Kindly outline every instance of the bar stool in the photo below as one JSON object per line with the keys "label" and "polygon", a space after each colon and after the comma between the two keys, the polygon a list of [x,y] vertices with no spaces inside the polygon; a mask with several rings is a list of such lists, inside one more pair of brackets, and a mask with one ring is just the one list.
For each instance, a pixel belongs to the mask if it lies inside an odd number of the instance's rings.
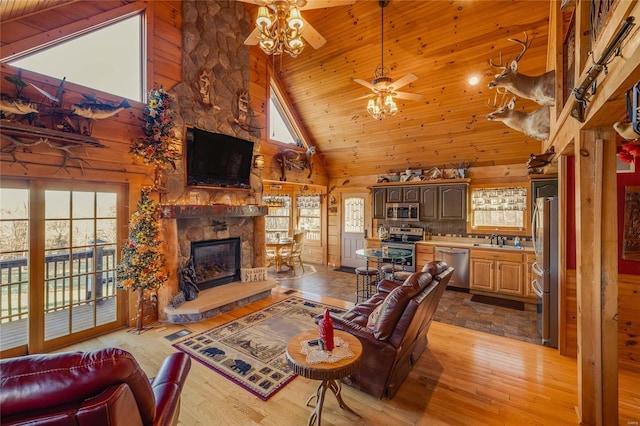
{"label": "bar stool", "polygon": [[404,269],[401,265],[391,264],[385,264],[381,266],[382,274],[382,278],[390,280],[394,280],[396,273],[403,271]]}
{"label": "bar stool", "polygon": [[376,285],[380,278],[378,269],[370,267],[355,267],[356,281],[356,304],[362,301],[366,300],[371,296],[370,287]]}

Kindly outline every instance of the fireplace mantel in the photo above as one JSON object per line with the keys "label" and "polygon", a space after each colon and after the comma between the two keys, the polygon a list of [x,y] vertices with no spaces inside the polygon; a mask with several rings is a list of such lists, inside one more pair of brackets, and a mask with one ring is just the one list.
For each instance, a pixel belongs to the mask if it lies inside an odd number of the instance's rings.
{"label": "fireplace mantel", "polygon": [[265,216],[269,213],[267,206],[251,205],[239,205],[217,204],[209,205],[160,205],[160,219],[170,219],[191,218],[207,216],[208,217],[214,216],[223,217],[250,217]]}

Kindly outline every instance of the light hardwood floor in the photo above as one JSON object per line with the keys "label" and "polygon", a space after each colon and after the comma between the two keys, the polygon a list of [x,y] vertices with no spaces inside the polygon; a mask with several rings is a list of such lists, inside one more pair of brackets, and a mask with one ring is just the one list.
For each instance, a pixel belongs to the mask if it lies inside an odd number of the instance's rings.
{"label": "light hardwood floor", "polygon": [[[324,425],[572,425],[578,424],[575,409],[577,398],[577,369],[575,360],[561,356],[553,349],[434,321],[428,334],[429,346],[394,398],[378,400],[347,386],[342,387],[344,400],[362,417],[357,417],[339,408],[334,397],[327,394],[322,417]],[[201,364],[194,362],[182,395],[181,425],[305,425],[312,408],[305,406],[305,401],[317,388],[319,382],[297,377],[265,403]],[[70,346],[63,350],[89,350],[112,346],[117,346],[132,352],[150,378],[156,373],[165,356],[174,351],[166,336],[184,328],[196,333],[206,330],[288,297],[292,289],[277,287],[270,297],[200,323],[185,325],[161,324],[139,335],[122,330]],[[640,421],[640,376],[623,373],[620,377],[620,425],[633,425]],[[294,295],[343,307],[352,305],[346,301],[295,291]]]}

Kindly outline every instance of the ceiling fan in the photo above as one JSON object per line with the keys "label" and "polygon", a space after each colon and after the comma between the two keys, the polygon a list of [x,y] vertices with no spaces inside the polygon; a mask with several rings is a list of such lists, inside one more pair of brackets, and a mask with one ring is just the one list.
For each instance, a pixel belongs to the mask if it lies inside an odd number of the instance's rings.
{"label": "ceiling fan", "polygon": [[410,100],[417,101],[421,99],[423,95],[396,91],[419,78],[413,73],[408,74],[396,81],[388,75],[390,70],[384,66],[384,9],[388,4],[390,0],[378,0],[381,11],[382,21],[381,26],[381,64],[376,67],[374,74],[374,78],[371,83],[361,79],[352,79],[356,82],[372,90],[373,93],[364,97],[369,99],[367,111],[373,118],[380,120],[386,116],[392,116],[396,114],[398,110],[393,98],[405,99]]}
{"label": "ceiling fan", "polygon": [[256,27],[243,43],[247,45],[254,45],[259,44],[263,51],[269,55],[280,55],[285,52],[290,54],[294,58],[301,52],[305,45],[304,40],[315,49],[322,47],[326,42],[325,38],[301,16],[300,10],[307,10],[352,4],[356,0],[238,0],[244,2],[260,6],[256,20]]}

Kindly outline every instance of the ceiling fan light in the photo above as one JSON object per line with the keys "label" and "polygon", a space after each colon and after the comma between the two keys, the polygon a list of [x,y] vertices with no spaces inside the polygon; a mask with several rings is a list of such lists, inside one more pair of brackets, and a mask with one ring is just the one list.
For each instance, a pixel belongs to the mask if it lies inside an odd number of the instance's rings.
{"label": "ceiling fan light", "polygon": [[260,41],[260,45],[261,49],[267,53],[273,51],[275,43],[273,39],[267,38],[265,38]]}
{"label": "ceiling fan light", "polygon": [[299,31],[303,28],[304,24],[304,22],[301,16],[299,9],[295,7],[290,10],[288,25],[292,30],[296,30]]}
{"label": "ceiling fan light", "polygon": [[389,94],[385,96],[385,100],[384,102],[386,106],[391,107],[391,106],[395,107],[395,103],[393,99],[391,94]]}
{"label": "ceiling fan light", "polygon": [[379,112],[379,108],[376,104],[373,98],[368,101],[367,110],[367,112],[372,115],[377,113]]}
{"label": "ceiling fan light", "polygon": [[289,45],[292,50],[297,50],[301,51],[304,46],[304,44],[300,37],[296,38],[294,38],[289,40]]}
{"label": "ceiling fan light", "polygon": [[259,27],[263,26],[266,28],[270,27],[272,25],[272,21],[270,15],[266,6],[261,6],[258,11],[258,15],[256,19],[256,23]]}

